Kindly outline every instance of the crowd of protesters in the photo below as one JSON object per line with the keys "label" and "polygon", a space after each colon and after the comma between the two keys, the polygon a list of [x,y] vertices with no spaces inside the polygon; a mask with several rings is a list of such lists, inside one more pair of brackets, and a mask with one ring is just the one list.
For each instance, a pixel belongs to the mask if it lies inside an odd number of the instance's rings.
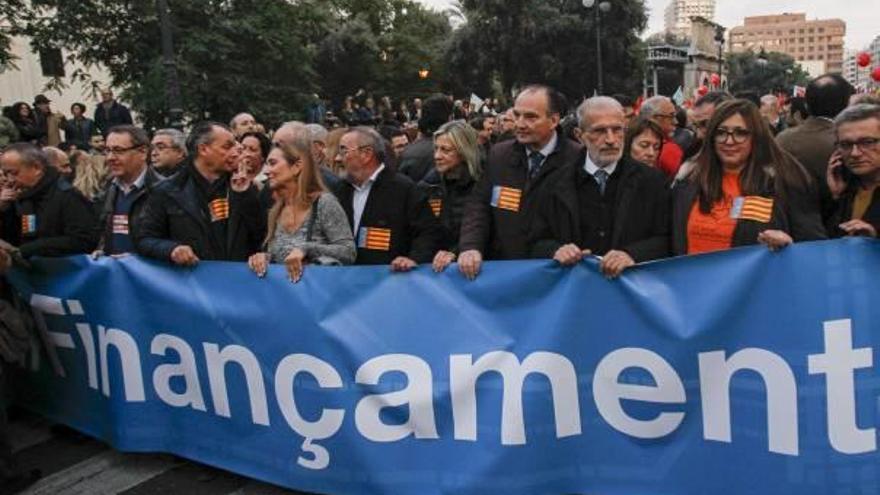
{"label": "crowd of protesters", "polygon": [[291,282],[302,280],[309,265],[387,265],[393,272],[405,272],[426,263],[439,273],[455,262],[463,277],[476,279],[485,260],[552,259],[566,268],[591,255],[599,258],[601,272],[611,279],[640,262],[759,244],[776,251],[796,242],[848,236],[876,237],[880,224],[880,104],[870,96],[854,95],[852,87],[838,75],[824,75],[809,83],[804,100],[782,102],[774,95],[707,93],[685,110],[663,95],[640,102],[621,96],[593,96],[570,109],[564,96],[549,86],[524,87],[508,109],[492,99],[478,108],[441,94],[394,107],[389,99],[345,100],[339,110],[329,113],[319,99],[307,109],[307,122],[288,122],[268,132],[251,113],[238,113],[229,124],[200,121],[187,130],[163,129],[151,133],[132,124],[130,112],[106,90],[92,120],[81,103],[71,106],[71,119],[52,112],[45,96],[12,105],[0,124],[0,233],[14,249],[0,249],[0,269],[5,270],[21,258],[89,253],[95,256],[143,255],[181,266],[194,266],[204,259],[245,262],[258,277],[265,276],[271,264],[283,264]]}

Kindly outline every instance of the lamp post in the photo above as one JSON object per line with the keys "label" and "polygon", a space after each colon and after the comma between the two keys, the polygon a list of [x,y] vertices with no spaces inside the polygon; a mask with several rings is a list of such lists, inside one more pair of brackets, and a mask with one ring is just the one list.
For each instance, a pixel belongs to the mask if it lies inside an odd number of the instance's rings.
{"label": "lamp post", "polygon": [[600,1],[596,6],[596,0],[582,0],[582,3],[585,8],[592,9],[595,5],[594,14],[594,18],[596,37],[597,71],[597,91],[600,95],[604,93],[603,86],[603,77],[602,58],[600,21],[601,23],[600,11],[606,13],[610,11],[611,7],[611,3],[608,1]]}
{"label": "lamp post", "polygon": [[176,61],[174,56],[172,32],[168,12],[167,0],[156,0],[156,7],[159,21],[163,63],[165,70],[166,94],[166,103],[168,107],[169,126],[179,130],[183,130],[183,113]]}
{"label": "lamp post", "polygon": [[[714,40],[716,44],[718,51],[718,74],[720,78],[723,73],[723,55],[724,37],[725,27],[716,24],[715,31],[715,35]],[[720,83],[719,86],[720,89]]]}

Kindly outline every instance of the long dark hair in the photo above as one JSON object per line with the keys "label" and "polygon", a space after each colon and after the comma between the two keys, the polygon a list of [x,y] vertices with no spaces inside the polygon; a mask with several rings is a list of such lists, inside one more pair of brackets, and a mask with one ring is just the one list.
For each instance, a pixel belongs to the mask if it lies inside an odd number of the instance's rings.
{"label": "long dark hair", "polygon": [[[632,125],[628,126],[626,134],[623,155],[625,157],[630,157],[633,142],[638,136],[647,131],[652,132],[659,140],[661,148],[666,140],[662,128],[652,120],[641,117],[640,116]],[[656,166],[656,163],[652,164],[648,164],[646,165]]]}
{"label": "long dark hair", "polygon": [[714,137],[721,124],[733,115],[741,115],[751,133],[752,147],[748,160],[739,177],[741,190],[744,195],[766,195],[770,189],[773,194],[784,198],[785,191],[790,188],[808,188],[812,182],[808,173],[793,157],[778,146],[767,124],[763,119],[757,106],[749,100],[741,99],[733,99],[718,106],[707,127],[706,139],[697,160],[697,164],[689,178],[699,186],[699,201],[701,213],[710,213],[713,204],[723,200],[722,182],[724,174],[723,166],[716,151]]}

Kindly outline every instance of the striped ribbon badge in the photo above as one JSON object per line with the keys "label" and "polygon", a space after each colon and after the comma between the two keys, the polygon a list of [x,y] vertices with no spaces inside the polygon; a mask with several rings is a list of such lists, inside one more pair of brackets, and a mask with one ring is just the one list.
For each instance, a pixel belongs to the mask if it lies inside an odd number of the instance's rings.
{"label": "striped ribbon badge", "polygon": [[22,215],[21,220],[21,230],[23,235],[27,235],[36,233],[37,229],[37,220],[35,214],[31,214],[27,215]]}
{"label": "striped ribbon badge", "polygon": [[769,223],[772,216],[774,201],[773,199],[760,196],[735,197],[731,210],[730,217],[736,219],[750,220],[765,223]]}
{"label": "striped ribbon badge", "polygon": [[220,221],[228,219],[229,215],[229,202],[227,198],[219,198],[213,200],[208,204],[212,222]]}
{"label": "striped ribbon badge", "polygon": [[429,199],[429,204],[432,211],[435,217],[439,217],[442,209],[442,199],[438,198],[433,199]]}
{"label": "striped ribbon badge", "polygon": [[128,215],[122,214],[113,215],[112,222],[112,233],[114,234],[129,235],[129,220]]}
{"label": "striped ribbon badge", "polygon": [[519,211],[522,191],[518,189],[501,186],[494,186],[492,191],[491,206],[501,209],[517,212]]}
{"label": "striped ribbon badge", "polygon": [[358,242],[358,247],[363,249],[383,251],[389,251],[390,249],[391,237],[392,233],[391,229],[370,227],[362,227],[359,229]]}

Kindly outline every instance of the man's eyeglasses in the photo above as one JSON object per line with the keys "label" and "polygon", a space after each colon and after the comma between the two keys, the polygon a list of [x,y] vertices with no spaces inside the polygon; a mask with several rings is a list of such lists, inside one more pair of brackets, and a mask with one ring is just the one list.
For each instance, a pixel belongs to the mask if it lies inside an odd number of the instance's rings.
{"label": "man's eyeglasses", "polygon": [[873,149],[875,147],[880,143],[880,138],[869,138],[863,138],[853,141],[838,141],[836,144],[841,151],[845,153],[851,153],[856,146],[861,150]]}
{"label": "man's eyeglasses", "polygon": [[122,148],[120,147],[106,148],[104,152],[108,155],[114,154],[115,155],[120,155],[129,151],[143,147],[140,145],[133,145],[133,146]]}
{"label": "man's eyeglasses", "polygon": [[350,153],[355,151],[359,151],[364,149],[371,148],[371,146],[367,145],[362,145],[364,146],[359,146],[355,148],[350,149],[343,146],[338,147],[338,151],[339,155],[344,157],[345,156]]}
{"label": "man's eyeglasses", "polygon": [[152,148],[159,151],[171,150],[172,149],[177,149],[177,147],[173,145],[163,144],[165,143],[158,143],[153,145],[152,144]]}
{"label": "man's eyeglasses", "polygon": [[735,144],[741,144],[748,140],[752,133],[748,129],[736,128],[734,129],[718,128],[714,134],[714,141],[719,144],[727,142],[730,137]]}
{"label": "man's eyeglasses", "polygon": [[657,119],[665,119],[674,120],[676,116],[677,115],[673,113],[671,114],[654,114],[653,117]]}
{"label": "man's eyeglasses", "polygon": [[694,121],[693,124],[694,128],[699,129],[705,129],[708,125],[709,121],[708,119],[706,120]]}

